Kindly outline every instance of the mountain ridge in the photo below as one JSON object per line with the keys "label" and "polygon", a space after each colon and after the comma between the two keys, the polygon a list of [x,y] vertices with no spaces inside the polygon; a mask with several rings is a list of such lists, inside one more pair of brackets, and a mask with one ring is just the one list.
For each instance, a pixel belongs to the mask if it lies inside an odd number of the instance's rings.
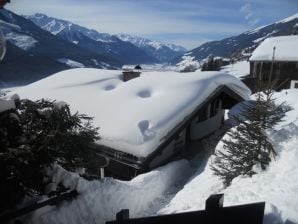
{"label": "mountain ridge", "polygon": [[183,61],[183,56],[190,56],[194,57],[194,60],[201,61],[205,59],[211,55],[215,57],[218,56],[232,58],[247,58],[250,54],[262,41],[268,37],[274,36],[278,36],[289,35],[293,33],[293,28],[298,22],[298,13],[293,15],[286,18],[273,23],[250,30],[237,35],[222,39],[223,40],[218,40],[207,42],[187,52],[182,56],[178,57],[171,61],[172,64],[176,64]]}
{"label": "mountain ridge", "polygon": [[59,62],[59,59],[69,59],[84,65],[85,67],[104,68],[116,68],[121,66],[121,63],[115,59],[107,56],[98,54],[79,48],[73,44],[63,40],[40,28],[30,21],[6,9],[0,9],[0,17],[1,29],[7,41],[7,54],[4,59],[0,64],[0,68],[1,72],[0,77],[0,85],[4,86],[15,85],[24,85],[42,78],[62,70],[73,68],[70,65]]}
{"label": "mountain ridge", "polygon": [[89,29],[87,28],[62,19],[53,18],[43,14],[38,13],[31,16],[23,16],[32,21],[36,25],[43,29],[64,40],[72,43],[77,45],[82,48],[93,52],[109,56],[116,59],[124,64],[151,63],[155,63],[159,61],[147,54],[143,51],[130,43],[125,42],[116,37],[116,36],[105,33],[100,33],[93,29]]}
{"label": "mountain ridge", "polygon": [[[172,44],[162,44],[156,41],[152,41],[146,38],[136,37],[126,34],[122,34],[114,35],[106,33],[101,33],[93,29],[89,29],[85,27],[75,24],[69,21],[48,16],[40,13],[29,16],[23,16],[30,20],[43,29],[53,34],[61,37],[64,39],[76,44],[80,44],[84,48],[86,45],[93,45],[92,49],[119,59],[117,53],[122,56],[125,55],[124,60],[129,58],[130,55],[135,55],[134,60],[127,60],[123,63],[144,63],[148,62],[152,63],[161,62],[161,63],[170,61],[176,57],[183,54],[186,50],[185,48]],[[87,42],[86,38],[84,40],[69,38],[73,32],[83,34],[84,36],[92,40]],[[149,57],[145,60],[141,61],[144,53]],[[89,43],[95,41],[101,46],[100,48],[94,44]],[[124,54],[128,49],[131,54]],[[136,50],[134,47],[138,48],[140,50]]]}
{"label": "mountain ridge", "polygon": [[129,42],[133,44],[143,50],[149,55],[151,55],[164,62],[168,62],[180,55],[181,55],[187,51],[186,49],[180,46],[172,44],[163,44],[156,41],[153,41],[146,38],[136,36],[132,36],[127,34],[118,34],[117,37],[124,41]]}

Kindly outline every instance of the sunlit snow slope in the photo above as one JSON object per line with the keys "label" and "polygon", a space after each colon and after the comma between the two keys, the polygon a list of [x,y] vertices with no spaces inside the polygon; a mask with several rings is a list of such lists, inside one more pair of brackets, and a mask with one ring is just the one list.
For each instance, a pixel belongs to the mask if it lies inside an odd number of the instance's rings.
{"label": "sunlit snow slope", "polygon": [[[284,122],[280,123],[269,135],[278,154],[275,160],[272,161],[267,170],[262,171],[251,178],[243,176],[234,179],[232,183],[228,188],[224,189],[222,182],[211,172],[210,165],[214,157],[210,158],[204,170],[199,170],[184,187],[165,208],[161,209],[160,213],[173,213],[193,210],[204,209],[205,201],[211,194],[220,193],[225,193],[224,206],[263,201],[266,201],[265,218],[265,224],[278,223],[285,223],[287,219],[297,224],[298,220],[298,167],[297,163],[298,159],[298,89],[293,89],[274,94],[279,102],[287,102],[293,107],[292,111],[288,112]],[[224,143],[220,142],[216,150],[221,150]],[[228,136],[223,137],[228,139]]]}

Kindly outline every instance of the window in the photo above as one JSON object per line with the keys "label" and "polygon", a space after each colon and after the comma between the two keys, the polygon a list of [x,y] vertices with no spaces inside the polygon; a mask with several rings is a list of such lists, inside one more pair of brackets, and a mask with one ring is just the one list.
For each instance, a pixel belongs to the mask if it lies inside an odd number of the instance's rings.
{"label": "window", "polygon": [[290,87],[291,89],[294,88],[298,88],[298,80],[292,80],[291,83]]}
{"label": "window", "polygon": [[208,115],[208,107],[210,104],[206,107],[206,106],[199,110],[196,122],[198,123],[206,120],[209,118]]}
{"label": "window", "polygon": [[211,117],[215,116],[221,108],[222,103],[220,99],[217,99],[215,100],[211,103],[210,116]]}

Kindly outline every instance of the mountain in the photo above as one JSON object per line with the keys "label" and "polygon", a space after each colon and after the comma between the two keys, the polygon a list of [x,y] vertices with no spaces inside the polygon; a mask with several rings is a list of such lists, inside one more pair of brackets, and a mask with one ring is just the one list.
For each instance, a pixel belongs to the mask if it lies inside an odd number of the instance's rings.
{"label": "mountain", "polygon": [[183,55],[187,50],[183,47],[172,44],[163,44],[156,41],[152,41],[148,39],[140,37],[135,37],[125,34],[121,34],[117,35],[117,37],[124,41],[129,42],[133,44],[143,50],[149,55],[158,59],[159,61],[164,62],[168,62],[179,56]]}
{"label": "mountain", "polygon": [[[245,32],[237,36],[230,37],[219,41],[208,42],[184,54],[184,56],[193,56],[197,61],[201,61],[210,55],[216,56],[241,58],[242,57],[248,57],[254,48],[255,49],[265,38],[273,36],[279,36],[288,35],[292,34],[294,27],[298,22],[298,13],[294,15],[282,20],[269,25],[263,26],[247,32]],[[178,57],[173,60],[172,63],[175,64],[183,60],[183,55],[182,57]]]}
{"label": "mountain", "polygon": [[21,16],[16,15],[12,12],[5,9],[0,9],[0,24],[1,30],[7,40],[7,53],[0,65],[0,85],[3,86],[27,84],[62,70],[68,69],[74,67],[85,67],[108,68],[113,68],[120,67],[121,63],[115,59],[107,56],[98,54],[88,50],[83,49],[74,44],[68,42],[40,28],[30,21]]}
{"label": "mountain", "polygon": [[118,37],[105,33],[100,33],[92,29],[89,29],[72,23],[67,21],[47,16],[43,14],[38,13],[33,15],[24,17],[30,20],[35,24],[41,28],[45,30],[62,39],[72,43],[84,49],[108,56],[116,59],[124,64],[155,63],[159,60],[148,54],[144,51],[131,43],[120,40]]}

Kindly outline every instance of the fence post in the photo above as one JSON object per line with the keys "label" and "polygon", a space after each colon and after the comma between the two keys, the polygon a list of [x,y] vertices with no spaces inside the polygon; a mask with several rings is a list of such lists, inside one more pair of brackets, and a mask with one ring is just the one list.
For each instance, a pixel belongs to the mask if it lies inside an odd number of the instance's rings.
{"label": "fence post", "polygon": [[216,194],[209,196],[210,197],[206,200],[205,209],[207,211],[211,211],[218,210],[218,209],[223,207],[224,194]]}
{"label": "fence post", "polygon": [[124,209],[122,210],[116,214],[116,221],[120,223],[122,222],[120,221],[128,220],[129,218],[129,209]]}
{"label": "fence post", "polygon": [[224,194],[217,194],[209,196],[209,197],[206,201],[205,207],[206,217],[208,221],[206,222],[209,223],[213,223],[211,224],[218,223],[222,223],[222,221],[220,217],[220,209],[224,207],[223,206]]}

